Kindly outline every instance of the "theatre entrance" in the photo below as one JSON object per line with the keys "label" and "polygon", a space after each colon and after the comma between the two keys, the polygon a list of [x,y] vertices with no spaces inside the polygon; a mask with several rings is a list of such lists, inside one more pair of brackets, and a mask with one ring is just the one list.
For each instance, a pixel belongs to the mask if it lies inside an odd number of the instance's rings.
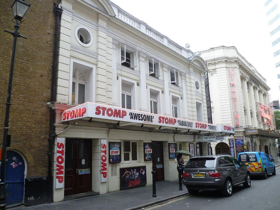
{"label": "theatre entrance", "polygon": [[92,170],[91,165],[92,167],[91,159],[92,155],[91,154],[91,140],[75,139],[66,139],[65,160],[65,195],[77,194],[80,193],[87,192],[92,190]]}
{"label": "theatre entrance", "polygon": [[164,179],[164,169],[163,152],[163,142],[152,142],[153,156],[153,171],[157,172],[156,173],[156,181],[163,181]]}

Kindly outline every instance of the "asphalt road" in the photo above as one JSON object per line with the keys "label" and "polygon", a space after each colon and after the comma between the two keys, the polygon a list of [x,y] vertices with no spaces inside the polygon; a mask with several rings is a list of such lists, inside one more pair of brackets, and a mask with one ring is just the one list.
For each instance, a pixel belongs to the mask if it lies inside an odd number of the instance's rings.
{"label": "asphalt road", "polygon": [[277,168],[276,172],[276,176],[269,176],[268,179],[256,178],[252,177],[252,186],[249,188],[244,188],[243,185],[238,186],[233,189],[233,193],[231,197],[224,197],[218,192],[202,191],[195,195],[190,195],[184,196],[153,206],[144,209],[147,210],[157,209],[164,210],[171,209],[175,209],[204,210],[218,210],[216,209],[230,210],[280,210],[280,168]]}

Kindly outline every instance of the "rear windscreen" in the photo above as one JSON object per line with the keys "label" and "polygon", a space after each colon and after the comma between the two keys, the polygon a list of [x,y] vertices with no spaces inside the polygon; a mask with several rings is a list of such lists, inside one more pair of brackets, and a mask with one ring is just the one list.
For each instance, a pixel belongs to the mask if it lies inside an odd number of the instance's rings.
{"label": "rear windscreen", "polygon": [[255,154],[241,154],[239,157],[239,161],[242,162],[257,162],[257,158]]}
{"label": "rear windscreen", "polygon": [[190,159],[187,163],[185,167],[186,168],[212,168],[214,167],[215,159],[213,158],[200,158],[198,159]]}

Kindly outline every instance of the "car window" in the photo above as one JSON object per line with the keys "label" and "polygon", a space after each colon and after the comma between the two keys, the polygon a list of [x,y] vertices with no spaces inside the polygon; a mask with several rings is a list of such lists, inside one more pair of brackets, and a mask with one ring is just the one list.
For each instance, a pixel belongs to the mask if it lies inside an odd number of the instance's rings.
{"label": "car window", "polygon": [[186,168],[212,168],[214,167],[215,159],[216,158],[193,158],[195,159],[190,159],[187,163],[185,167]]}
{"label": "car window", "polygon": [[240,154],[239,157],[239,161],[242,162],[258,162],[257,159],[256,155],[254,154]]}
{"label": "car window", "polygon": [[220,157],[218,162],[220,167],[233,166],[233,164],[232,160],[228,157]]}
{"label": "car window", "polygon": [[237,168],[239,168],[241,164],[238,160],[232,157],[233,158],[231,158],[234,164]]}

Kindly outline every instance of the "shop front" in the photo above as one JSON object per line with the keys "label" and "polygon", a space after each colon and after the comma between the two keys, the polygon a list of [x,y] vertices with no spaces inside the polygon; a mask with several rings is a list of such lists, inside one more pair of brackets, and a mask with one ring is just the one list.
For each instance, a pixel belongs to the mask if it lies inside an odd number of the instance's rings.
{"label": "shop front", "polygon": [[156,182],[164,180],[170,181],[178,179],[176,157],[175,153],[179,148],[191,152],[195,155],[206,155],[212,151],[208,141],[200,141],[201,137],[211,135],[225,135],[234,134],[234,128],[226,126],[210,124],[154,114],[88,102],[71,108],[62,110],[61,115],[61,123],[56,123],[61,127],[57,138],[56,138],[54,162],[54,201],[57,202],[65,199],[66,196],[89,192],[102,194],[114,191],[128,189],[152,184],[152,171],[155,171]]}

